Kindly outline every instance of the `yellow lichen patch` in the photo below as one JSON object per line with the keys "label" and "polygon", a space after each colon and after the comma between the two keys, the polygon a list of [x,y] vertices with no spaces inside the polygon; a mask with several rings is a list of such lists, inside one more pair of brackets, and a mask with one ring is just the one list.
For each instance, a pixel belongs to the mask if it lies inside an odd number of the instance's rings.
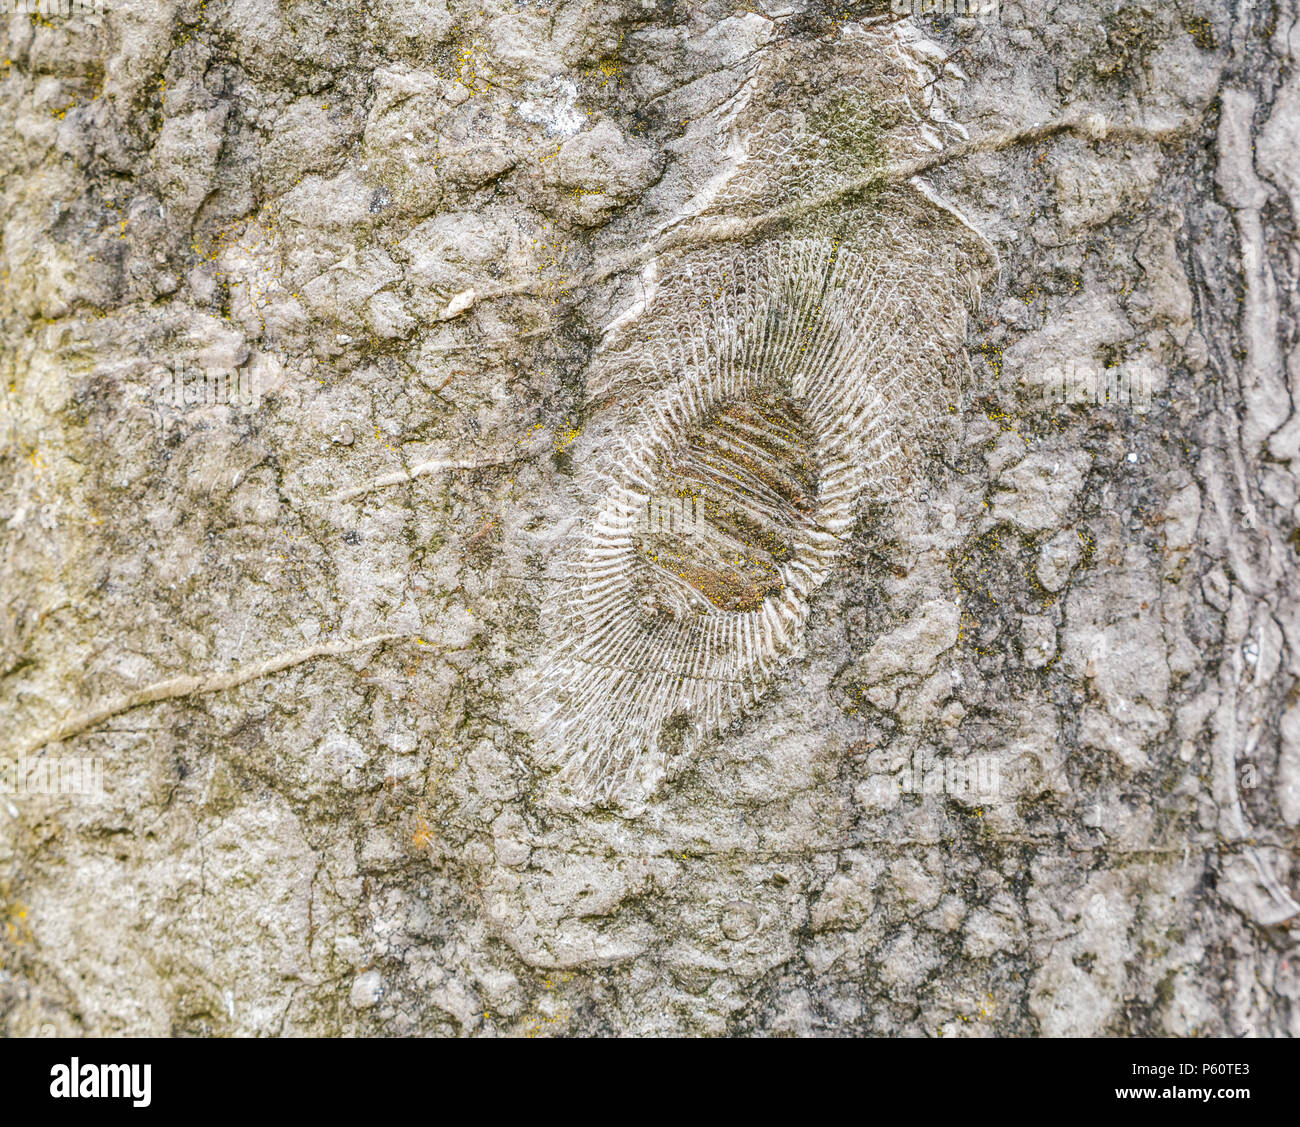
{"label": "yellow lichen patch", "polygon": [[568,973],[557,976],[549,976],[542,981],[542,992],[535,1011],[522,1019],[524,1036],[529,1039],[559,1031],[558,1027],[568,1022],[571,1016],[571,1010],[563,1000],[553,996],[557,983],[561,985],[569,983],[573,979],[573,975]]}
{"label": "yellow lichen patch", "polygon": [[429,848],[433,844],[435,835],[432,827],[423,815],[417,814],[415,830],[412,839],[412,843],[416,848],[421,850]]}

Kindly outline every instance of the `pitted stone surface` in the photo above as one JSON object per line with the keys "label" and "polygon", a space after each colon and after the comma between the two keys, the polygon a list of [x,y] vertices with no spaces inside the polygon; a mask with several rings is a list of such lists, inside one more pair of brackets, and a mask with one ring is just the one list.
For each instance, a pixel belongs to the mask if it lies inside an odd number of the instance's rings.
{"label": "pitted stone surface", "polygon": [[[889,16],[888,5],[599,3],[340,5],[125,0],[105,14],[4,22],[0,424],[0,765],[26,789],[0,795],[0,1030],[7,1034],[755,1034],[1295,1036],[1300,1033],[1300,710],[1297,229],[1295,5],[1003,4],[996,20]],[[704,541],[600,523],[683,492],[714,486]],[[620,629],[592,675],[584,609]],[[1143,407],[1095,390],[1135,372],[1150,382]]]}

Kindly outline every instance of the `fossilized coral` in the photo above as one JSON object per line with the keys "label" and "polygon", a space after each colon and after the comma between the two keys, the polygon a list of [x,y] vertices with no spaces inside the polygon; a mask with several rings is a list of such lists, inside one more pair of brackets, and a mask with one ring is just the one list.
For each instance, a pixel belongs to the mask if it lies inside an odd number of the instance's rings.
{"label": "fossilized coral", "polygon": [[[651,271],[652,292],[639,314],[622,318],[587,376],[590,399],[608,406],[588,426],[573,456],[596,508],[542,617],[547,642],[536,664],[527,706],[536,743],[579,802],[630,801],[651,791],[664,772],[669,747],[716,732],[756,700],[800,643],[812,594],[830,574],[866,499],[891,496],[923,433],[946,409],[962,366],[966,308],[981,256],[951,212],[914,193],[882,189],[871,202],[808,215],[799,228],[741,247],[711,247]],[[839,183],[843,168],[817,151],[840,144],[806,128],[819,117],[849,114],[849,133],[870,136],[871,154],[887,151],[862,107],[848,113],[843,83],[827,88],[794,125],[785,110],[756,116],[732,107],[747,155],[734,164],[745,172],[696,201],[696,211],[763,206],[776,193],[823,192]],[[922,98],[918,74],[897,66],[899,43],[885,27],[871,47],[889,43],[890,115]],[[689,521],[661,520],[676,504]],[[914,84],[897,94],[902,77]]]}

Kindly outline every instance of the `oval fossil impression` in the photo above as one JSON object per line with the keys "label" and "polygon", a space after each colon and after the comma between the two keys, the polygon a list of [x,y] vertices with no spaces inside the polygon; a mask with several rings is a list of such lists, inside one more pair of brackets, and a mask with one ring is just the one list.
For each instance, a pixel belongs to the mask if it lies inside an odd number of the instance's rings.
{"label": "oval fossil impression", "polygon": [[838,239],[775,240],[740,253],[700,252],[659,286],[647,308],[602,355],[587,384],[598,402],[617,404],[592,421],[575,447],[574,464],[596,502],[561,579],[543,607],[544,649],[535,663],[526,716],[543,763],[559,766],[561,780],[579,804],[613,800],[629,806],[658,785],[669,752],[722,727],[758,697],[801,640],[811,594],[829,575],[866,497],[887,495],[918,433],[950,402],[946,379],[961,355],[967,287],[948,261],[896,220],[849,252]]}

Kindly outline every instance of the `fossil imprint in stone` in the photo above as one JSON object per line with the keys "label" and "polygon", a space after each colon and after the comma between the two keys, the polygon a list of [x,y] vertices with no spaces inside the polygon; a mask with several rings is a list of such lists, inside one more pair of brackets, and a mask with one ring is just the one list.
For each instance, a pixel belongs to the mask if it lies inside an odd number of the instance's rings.
{"label": "fossil imprint in stone", "polygon": [[[604,801],[632,805],[656,788],[672,750],[717,732],[758,700],[784,662],[798,651],[814,592],[830,575],[866,500],[895,496],[926,430],[954,401],[973,277],[957,267],[953,230],[970,230],[930,194],[905,190],[893,197],[837,211],[833,227],[813,219],[801,231],[736,248],[691,252],[664,269],[644,307],[603,350],[587,378],[590,401],[615,404],[592,420],[573,456],[594,503],[564,576],[543,607],[544,644],[525,694],[534,744],[580,806]],[[744,175],[708,198],[707,209],[731,211],[790,183],[780,168],[751,164]],[[817,142],[816,136],[790,137],[787,114],[767,114],[750,146],[770,165]]]}
{"label": "fossil imprint in stone", "polygon": [[779,665],[798,645],[813,593],[828,577],[866,498],[892,494],[918,434],[943,404],[949,374],[958,360],[963,319],[961,288],[923,255],[898,246],[849,253],[824,240],[798,240],[695,261],[656,296],[657,324],[610,361],[610,387],[658,389],[593,437],[602,446],[590,469],[605,481],[605,497],[556,600],[546,634],[556,642],[537,679],[534,731],[581,802],[615,799],[634,781],[646,792],[658,781],[669,739],[715,732],[759,697]]}

